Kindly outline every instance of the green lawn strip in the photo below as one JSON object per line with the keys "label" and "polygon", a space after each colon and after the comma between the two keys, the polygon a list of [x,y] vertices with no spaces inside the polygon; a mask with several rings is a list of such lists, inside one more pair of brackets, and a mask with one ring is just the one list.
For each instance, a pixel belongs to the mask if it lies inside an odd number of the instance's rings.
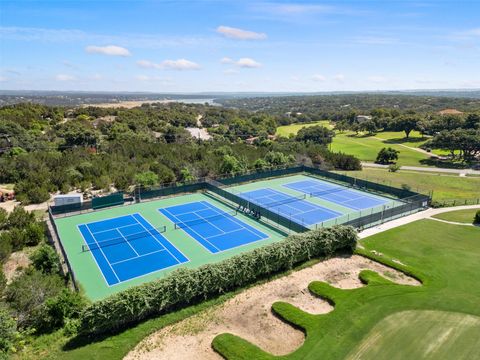
{"label": "green lawn strip", "polygon": [[420,161],[430,158],[428,155],[406,147],[394,142],[390,142],[387,139],[383,140],[376,135],[368,136],[361,135],[355,136],[354,133],[348,132],[343,133],[337,133],[331,145],[331,150],[338,152],[342,152],[356,156],[362,161],[371,162],[375,162],[378,152],[384,147],[390,147],[399,151],[399,158],[397,162],[400,165],[404,165],[423,166]]}
{"label": "green lawn strip", "polygon": [[480,209],[467,209],[463,210],[457,210],[443,213],[435,215],[432,217],[448,221],[452,221],[455,222],[472,224],[475,216],[476,212],[480,210]]}
{"label": "green lawn strip", "polygon": [[[358,249],[357,252],[391,266],[422,280],[422,286],[410,286],[394,284],[371,271],[363,271],[360,278],[368,285],[357,289],[341,290],[322,282],[312,282],[309,287],[310,291],[320,297],[325,298],[335,305],[334,311],[321,315],[308,314],[291,305],[283,303],[274,304],[273,309],[281,317],[305,329],[306,339],[304,345],[284,358],[295,359],[343,359],[358,351],[358,346],[375,326],[390,315],[406,311],[438,311],[440,315],[444,312],[467,314],[476,317],[480,316],[480,285],[477,280],[478,266],[480,259],[480,249],[479,245],[480,229],[441,223],[430,220],[422,220],[372,236],[362,241],[363,249]],[[244,352],[248,353],[249,358],[267,359],[273,357],[249,343],[232,335],[223,334],[214,338],[213,347],[228,359],[245,359]],[[381,348],[382,358],[388,359],[398,355],[403,349],[394,343],[389,343]],[[464,347],[471,348],[476,345],[477,339],[470,330],[468,338],[462,339]],[[424,327],[413,327],[409,329],[413,338],[421,338],[425,336]],[[377,359],[373,354],[366,359]],[[400,260],[404,265],[398,264],[394,259]],[[466,354],[462,352],[456,355]]]}
{"label": "green lawn strip", "polygon": [[298,123],[282,126],[277,127],[276,134],[276,135],[280,136],[289,137],[292,133],[292,135],[296,135],[300,129],[305,128],[303,127],[308,127],[320,125],[326,127],[330,129],[333,128],[333,127],[328,120],[321,120],[319,121],[307,123]]}
{"label": "green lawn strip", "polygon": [[372,168],[365,167],[362,171],[339,172],[340,173],[366,180],[388,185],[395,187],[400,187],[404,184],[409,185],[413,191],[424,193],[428,193],[433,190],[433,200],[459,199],[474,199],[479,198],[480,181],[480,177],[460,177],[455,174],[424,172],[401,170],[394,172],[390,172],[386,169]]}

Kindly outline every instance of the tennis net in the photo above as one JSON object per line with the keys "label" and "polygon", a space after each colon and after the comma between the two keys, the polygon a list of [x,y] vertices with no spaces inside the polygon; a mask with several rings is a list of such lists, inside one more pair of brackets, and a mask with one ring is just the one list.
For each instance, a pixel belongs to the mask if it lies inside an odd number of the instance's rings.
{"label": "tennis net", "polygon": [[208,217],[204,217],[197,219],[186,221],[181,222],[177,222],[174,224],[175,228],[176,229],[189,228],[196,225],[212,222],[217,221],[221,219],[227,218],[238,215],[238,210],[234,210],[232,211],[219,213],[219,214]]}
{"label": "tennis net", "polygon": [[268,203],[261,203],[257,204],[261,207],[267,208],[270,208],[279,206],[293,202],[300,201],[306,198],[306,194],[302,194],[304,195],[294,196],[288,196],[288,198],[281,200]]}
{"label": "tennis net", "polygon": [[342,187],[337,187],[330,189],[321,191],[313,192],[310,193],[310,197],[319,197],[323,195],[326,195],[347,190],[348,189],[346,189]]}
{"label": "tennis net", "polygon": [[91,251],[93,250],[116,245],[127,242],[131,242],[131,241],[149,237],[155,235],[155,231],[156,232],[162,233],[166,231],[166,226],[161,227],[132,234],[124,235],[106,240],[100,241],[96,241],[96,238],[94,243],[82,245],[82,252]]}

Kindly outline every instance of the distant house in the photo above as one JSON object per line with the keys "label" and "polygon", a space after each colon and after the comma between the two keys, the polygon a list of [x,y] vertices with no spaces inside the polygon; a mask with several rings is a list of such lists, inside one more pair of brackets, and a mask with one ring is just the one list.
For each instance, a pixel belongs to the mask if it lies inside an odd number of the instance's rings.
{"label": "distant house", "polygon": [[445,109],[438,112],[439,115],[463,115],[464,113],[456,109]]}
{"label": "distant house", "polygon": [[356,122],[360,123],[365,121],[367,120],[371,120],[372,118],[372,116],[364,115],[357,115],[355,119],[356,119]]}

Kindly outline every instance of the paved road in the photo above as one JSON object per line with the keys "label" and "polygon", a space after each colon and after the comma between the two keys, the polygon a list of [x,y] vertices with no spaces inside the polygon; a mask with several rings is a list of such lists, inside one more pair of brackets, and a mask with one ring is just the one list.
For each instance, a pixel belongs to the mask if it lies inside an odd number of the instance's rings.
{"label": "paved road", "polygon": [[[464,176],[468,174],[471,175],[480,175],[480,170],[466,169],[453,169],[445,168],[427,167],[405,166],[401,166],[400,169],[403,170],[408,170],[424,172],[434,172],[447,173],[463,175]],[[362,162],[362,166],[366,167],[381,168],[388,168],[389,165],[384,165],[373,163],[366,162]]]}

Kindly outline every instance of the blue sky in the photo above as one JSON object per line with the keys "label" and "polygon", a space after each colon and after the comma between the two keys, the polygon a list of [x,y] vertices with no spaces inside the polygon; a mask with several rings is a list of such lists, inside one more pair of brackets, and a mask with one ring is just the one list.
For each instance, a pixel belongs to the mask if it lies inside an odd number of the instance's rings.
{"label": "blue sky", "polygon": [[164,0],[134,1],[12,1],[0,0],[0,89],[140,91],[169,92],[234,91],[326,91],[416,89],[480,88],[480,1],[300,1],[172,1]]}

